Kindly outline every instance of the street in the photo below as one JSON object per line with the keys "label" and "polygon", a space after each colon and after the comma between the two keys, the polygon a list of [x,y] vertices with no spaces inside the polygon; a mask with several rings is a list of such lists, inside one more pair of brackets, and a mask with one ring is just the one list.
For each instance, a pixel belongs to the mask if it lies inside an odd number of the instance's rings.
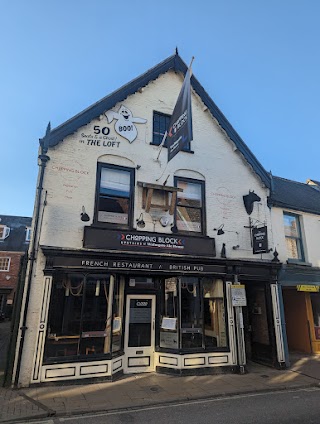
{"label": "street", "polygon": [[54,424],[62,423],[71,424],[119,424],[148,423],[155,422],[159,424],[183,424],[187,423],[204,424],[212,423],[217,424],[306,424],[320,423],[320,388],[315,388],[245,395],[239,395],[231,397],[191,401],[187,403],[179,403],[114,412],[82,415],[75,415],[71,417],[58,418],[36,421],[29,421],[29,423]]}

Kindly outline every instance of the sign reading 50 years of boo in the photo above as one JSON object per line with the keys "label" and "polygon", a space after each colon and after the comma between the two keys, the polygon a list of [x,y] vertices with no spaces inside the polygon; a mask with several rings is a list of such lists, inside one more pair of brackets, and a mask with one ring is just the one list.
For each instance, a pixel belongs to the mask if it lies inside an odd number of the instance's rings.
{"label": "sign reading 50 years of boo", "polygon": [[[138,132],[135,123],[144,124],[148,121],[147,120],[139,117],[134,117],[130,109],[123,105],[120,108],[117,112],[111,110],[106,112],[105,115],[109,124],[111,124],[113,120],[115,120],[114,129],[116,133],[127,140],[131,143],[136,139]],[[93,131],[88,134],[84,132],[81,133],[81,138],[80,142],[89,146],[108,147],[118,148],[120,144],[117,137],[110,135],[111,129],[103,123],[100,125],[94,125]]]}

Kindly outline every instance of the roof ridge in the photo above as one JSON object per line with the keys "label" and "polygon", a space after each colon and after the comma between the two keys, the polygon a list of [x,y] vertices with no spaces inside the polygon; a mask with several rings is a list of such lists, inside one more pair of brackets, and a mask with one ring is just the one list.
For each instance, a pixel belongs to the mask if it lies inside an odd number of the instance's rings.
{"label": "roof ridge", "polygon": [[276,176],[273,175],[273,178],[277,178],[283,180],[291,182],[298,184],[299,184],[310,187],[310,185],[306,183],[294,180],[289,179],[287,178]]}

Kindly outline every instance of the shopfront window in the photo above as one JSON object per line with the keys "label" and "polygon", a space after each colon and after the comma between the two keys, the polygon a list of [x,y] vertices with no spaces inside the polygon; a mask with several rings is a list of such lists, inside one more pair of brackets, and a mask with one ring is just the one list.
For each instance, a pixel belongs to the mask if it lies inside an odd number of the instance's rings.
{"label": "shopfront window", "polygon": [[164,284],[162,304],[162,312],[160,332],[160,347],[174,349],[179,349],[179,338],[178,315],[179,311],[178,300],[178,287],[177,278],[173,277],[164,280]]}
{"label": "shopfront window", "polygon": [[117,352],[121,350],[123,346],[123,339],[122,335],[123,335],[122,329],[123,323],[124,299],[124,293],[125,281],[123,276],[121,276],[120,279],[117,279],[114,286],[114,295],[113,314],[112,337],[112,352]]}
{"label": "shopfront window", "polygon": [[227,346],[226,327],[224,299],[223,281],[219,279],[203,278],[203,291],[204,313],[204,330],[205,344],[207,348],[225,347]]}
{"label": "shopfront window", "polygon": [[181,277],[177,278],[173,277],[164,280],[163,285],[162,308],[162,313],[160,327],[160,347],[171,349],[193,350],[206,349],[211,350],[228,347],[226,326],[225,307],[224,284],[222,280],[211,278]]}
{"label": "shopfront window", "polygon": [[[53,280],[52,292],[49,311],[47,339],[46,341],[44,359],[49,360],[60,357],[75,357],[93,355],[102,355],[110,353],[111,345],[111,329],[114,324],[112,312],[112,307],[114,279],[108,275],[92,275],[86,276],[74,273],[75,274],[63,274],[55,276]],[[117,312],[122,314],[123,307],[119,304],[119,308]],[[121,297],[118,285],[116,291],[118,297]]]}

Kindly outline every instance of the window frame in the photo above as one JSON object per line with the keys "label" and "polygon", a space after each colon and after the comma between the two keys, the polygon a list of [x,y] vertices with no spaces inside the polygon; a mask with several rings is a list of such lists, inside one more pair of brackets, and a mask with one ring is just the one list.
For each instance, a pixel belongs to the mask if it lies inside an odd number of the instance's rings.
{"label": "window frame", "polygon": [[[154,119],[156,113],[159,117],[168,118],[169,118],[169,124],[172,114],[168,114],[154,110],[153,109],[152,128],[152,140],[150,143],[151,145],[156,146],[160,146],[162,139],[161,140],[159,144],[155,143],[154,140]],[[188,149],[186,148],[181,149],[181,151],[189,153],[194,153],[191,149],[191,142],[190,140]],[[167,148],[167,141],[166,139],[163,145],[164,148]]]}
{"label": "window frame", "polygon": [[[178,230],[178,233],[187,235],[196,236],[206,236],[207,232],[206,217],[206,200],[205,191],[206,187],[205,185],[205,181],[203,180],[194,179],[186,177],[174,176],[174,186],[178,188],[178,181],[181,181],[193,184],[199,184],[201,187],[201,198],[202,206],[201,208],[189,206],[187,208],[200,209],[201,213],[201,232]],[[178,192],[177,197],[175,210],[174,217],[174,225],[177,229],[177,209],[179,205],[179,194]]]}
{"label": "window frame", "polygon": [[1,228],[3,229],[3,233],[0,237],[0,241],[4,241],[5,239],[9,237],[11,229],[7,225],[3,224],[1,224],[0,227]]}
{"label": "window frame", "polygon": [[2,260],[6,260],[6,259],[8,260],[7,269],[1,269],[1,266],[0,268],[0,272],[9,272],[11,263],[11,257],[10,257],[4,256],[6,257],[0,257],[0,261]]}
{"label": "window frame", "polygon": [[300,223],[301,216],[297,214],[290,212],[283,211],[283,225],[285,216],[294,217],[297,224],[297,227],[298,237],[293,236],[289,236],[285,234],[285,226],[284,224],[285,246],[286,244],[286,240],[289,239],[295,240],[297,241],[298,251],[299,253],[299,248],[301,253],[301,257],[296,258],[290,257],[289,258],[287,246],[286,247],[286,254],[289,262],[291,261],[296,262],[294,261],[301,262],[305,262],[305,256],[304,252],[302,235],[301,226],[301,221]]}
{"label": "window frame", "polygon": [[[107,360],[123,355],[124,344],[125,318],[125,300],[122,304],[122,309],[120,309],[122,324],[120,330],[120,348],[115,351],[113,349],[114,345],[113,336],[114,338],[113,328],[114,322],[111,323],[109,352],[89,355],[90,354],[85,354],[61,356],[46,356],[46,345],[48,338],[51,321],[51,309],[54,305],[52,303],[53,293],[57,279],[69,275],[78,276],[83,278],[83,288],[81,304],[81,315],[79,323],[79,329],[80,331],[79,336],[80,342],[84,338],[81,330],[85,315],[84,315],[87,299],[87,290],[88,280],[101,276],[101,278],[108,276],[109,280],[108,284],[109,284],[108,294],[110,294],[110,277],[113,275],[114,279],[114,285],[111,299],[109,299],[111,306],[111,315],[114,319],[114,314],[116,310],[115,303],[115,292],[116,281],[121,291],[121,287],[123,288],[122,295],[124,300],[126,295],[125,293],[126,289],[125,284],[121,284],[121,277],[123,276],[111,274],[110,272],[94,272],[94,271],[87,273],[69,270],[64,270],[53,273],[53,279],[49,301],[48,322],[45,339],[43,358],[43,362],[45,365],[65,363],[88,362]],[[108,312],[109,304],[108,303],[107,310]]]}
{"label": "window frame", "polygon": [[[117,165],[98,162],[97,171],[95,200],[94,219],[93,221],[95,226],[98,226],[110,228],[129,229],[133,229],[134,203],[135,174],[135,169],[133,168]],[[103,168],[114,169],[119,171],[123,171],[130,172],[130,189],[129,196],[128,219],[128,224],[121,224],[109,222],[103,222],[98,220],[99,206],[100,193],[101,171]]]}
{"label": "window frame", "polygon": [[30,242],[31,240],[31,232],[32,228],[30,227],[26,227],[26,233],[25,242]]}
{"label": "window frame", "polygon": [[179,275],[175,276],[176,280],[177,296],[177,326],[178,348],[172,348],[160,346],[161,321],[164,304],[164,295],[165,279],[173,277],[168,275],[168,276],[162,278],[160,286],[161,288],[161,293],[158,299],[159,321],[157,325],[157,335],[156,350],[162,352],[177,354],[184,354],[210,352],[230,352],[230,339],[228,319],[229,314],[228,309],[227,288],[225,279],[220,276],[209,276],[212,280],[217,279],[222,280],[224,313],[225,334],[226,340],[226,346],[214,347],[205,345],[205,328],[204,305],[204,276],[195,276],[198,280],[199,293],[200,299],[201,316],[199,318],[202,322],[202,347],[183,348],[181,342],[181,294],[179,286],[179,279],[187,276],[183,275]]}

